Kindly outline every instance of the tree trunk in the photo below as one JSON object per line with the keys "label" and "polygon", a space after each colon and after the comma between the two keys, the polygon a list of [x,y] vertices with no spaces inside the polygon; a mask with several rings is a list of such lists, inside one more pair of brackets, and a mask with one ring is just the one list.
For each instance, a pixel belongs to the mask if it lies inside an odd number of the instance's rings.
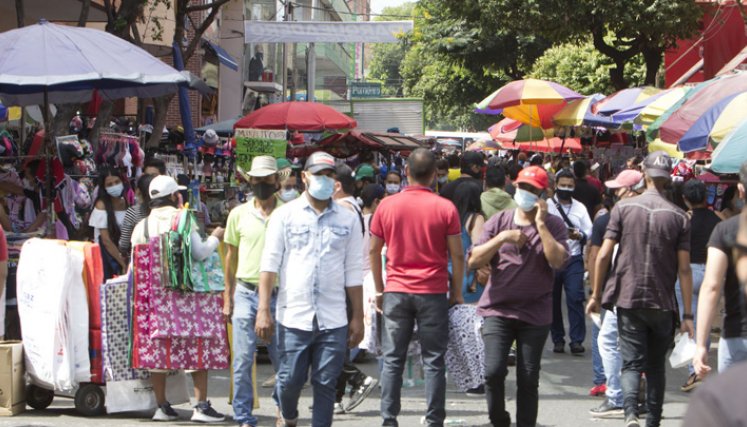
{"label": "tree trunk", "polygon": [[81,10],[78,23],[78,27],[85,27],[87,23],[90,7],[91,0],[82,0],[82,3]]}
{"label": "tree trunk", "polygon": [[174,94],[155,98],[153,98],[154,114],[153,132],[143,148],[157,148],[159,144],[164,126],[166,122],[168,108],[171,101],[174,97]]}
{"label": "tree trunk", "polygon": [[609,69],[609,73],[611,81],[616,90],[621,90],[627,88],[628,84],[625,79],[624,75],[625,61],[621,60],[622,61],[615,61],[615,66]]}
{"label": "tree trunk", "polygon": [[643,54],[646,66],[646,72],[644,84],[658,87],[657,77],[663,60],[663,54],[660,49],[652,48],[643,48]]}
{"label": "tree trunk", "polygon": [[108,129],[108,125],[113,111],[113,102],[109,100],[103,100],[98,112],[95,123],[89,134],[88,140],[92,147],[94,154],[98,151],[99,146],[98,142],[100,133],[101,133],[102,129]]}
{"label": "tree trunk", "polygon": [[24,27],[25,23],[25,19],[24,8],[23,0],[15,0],[15,4],[17,23],[17,27],[19,28]]}

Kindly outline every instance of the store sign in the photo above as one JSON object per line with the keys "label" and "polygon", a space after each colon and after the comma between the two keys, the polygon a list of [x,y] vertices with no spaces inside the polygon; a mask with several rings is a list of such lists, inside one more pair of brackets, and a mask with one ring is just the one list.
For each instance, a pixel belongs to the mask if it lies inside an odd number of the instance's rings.
{"label": "store sign", "polygon": [[351,98],[380,98],[382,91],[382,87],[380,83],[365,83],[355,82],[350,84],[350,94]]}
{"label": "store sign", "polygon": [[251,163],[253,158],[258,156],[267,155],[277,158],[283,158],[286,156],[287,142],[285,130],[242,129],[235,129],[236,148],[235,151],[236,165],[248,172],[251,168]]}

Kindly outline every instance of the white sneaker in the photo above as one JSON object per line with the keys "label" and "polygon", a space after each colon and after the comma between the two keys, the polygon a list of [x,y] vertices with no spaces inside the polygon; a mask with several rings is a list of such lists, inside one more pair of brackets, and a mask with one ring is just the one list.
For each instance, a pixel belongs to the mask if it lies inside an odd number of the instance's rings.
{"label": "white sneaker", "polygon": [[339,415],[347,413],[341,402],[337,402],[334,404],[334,408],[333,411],[335,415]]}
{"label": "white sneaker", "polygon": [[193,415],[190,420],[194,422],[209,423],[219,423],[225,421],[225,415],[219,413],[212,408],[210,402],[207,402],[207,404],[199,404],[194,407]]}
{"label": "white sneaker", "polygon": [[167,403],[158,407],[152,418],[153,421],[175,421],[179,419],[178,415],[174,409],[173,409],[169,403]]}

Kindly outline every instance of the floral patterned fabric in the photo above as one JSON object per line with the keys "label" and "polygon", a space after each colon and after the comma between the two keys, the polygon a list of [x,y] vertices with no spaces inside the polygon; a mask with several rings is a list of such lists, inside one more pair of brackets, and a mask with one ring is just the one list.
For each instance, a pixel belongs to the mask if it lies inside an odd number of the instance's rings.
{"label": "floral patterned fabric", "polygon": [[477,315],[477,306],[464,304],[454,306],[449,309],[449,338],[445,360],[449,376],[461,392],[480,386],[484,381],[484,345],[481,334],[482,318]]}

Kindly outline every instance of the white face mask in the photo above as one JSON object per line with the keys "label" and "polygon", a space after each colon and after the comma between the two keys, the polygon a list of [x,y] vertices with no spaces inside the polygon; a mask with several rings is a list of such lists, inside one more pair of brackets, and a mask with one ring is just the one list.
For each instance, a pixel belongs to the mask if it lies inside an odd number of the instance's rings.
{"label": "white face mask", "polygon": [[401,187],[400,184],[395,184],[389,183],[391,184],[386,184],[386,189],[387,193],[391,194],[395,194],[400,192]]}
{"label": "white face mask", "polygon": [[528,212],[534,209],[535,205],[538,201],[539,197],[533,193],[519,188],[517,188],[515,193],[514,200],[519,208],[526,212]]}
{"label": "white face mask", "polygon": [[121,183],[106,188],[107,193],[112,197],[118,197],[122,196],[122,194],[124,187],[122,183]]}
{"label": "white face mask", "polygon": [[280,191],[278,195],[278,196],[282,201],[287,202],[291,201],[299,197],[300,193],[295,188],[291,188],[291,189],[284,190],[286,189]]}

